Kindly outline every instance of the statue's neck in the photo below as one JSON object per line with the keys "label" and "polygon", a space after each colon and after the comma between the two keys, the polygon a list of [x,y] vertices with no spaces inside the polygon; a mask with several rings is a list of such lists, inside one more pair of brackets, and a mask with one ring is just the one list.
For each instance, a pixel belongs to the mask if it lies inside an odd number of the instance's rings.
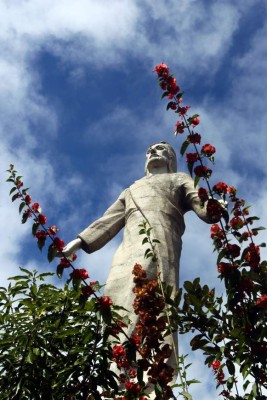
{"label": "statue's neck", "polygon": [[149,176],[159,174],[167,173],[169,172],[167,166],[158,167],[154,166],[156,167],[151,167],[148,172],[147,176]]}

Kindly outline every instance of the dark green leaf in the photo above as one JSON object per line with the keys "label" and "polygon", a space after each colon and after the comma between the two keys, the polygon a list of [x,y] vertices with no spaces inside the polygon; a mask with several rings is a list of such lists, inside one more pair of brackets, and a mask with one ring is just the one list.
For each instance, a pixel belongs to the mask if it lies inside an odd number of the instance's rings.
{"label": "dark green leaf", "polygon": [[55,258],[57,254],[57,249],[52,245],[54,244],[51,244],[48,249],[48,253],[47,257],[49,262],[50,262]]}
{"label": "dark green leaf", "polygon": [[64,268],[65,267],[61,264],[60,263],[57,267],[57,271],[56,272],[58,277],[61,279],[63,274]]}
{"label": "dark green leaf", "polygon": [[183,156],[188,147],[190,143],[188,140],[185,140],[182,145],[180,150],[180,154]]}
{"label": "dark green leaf", "polygon": [[9,195],[10,194],[11,195],[15,190],[16,192],[16,187],[13,187],[10,191]]}
{"label": "dark green leaf", "polygon": [[197,186],[200,179],[200,177],[196,176],[194,179],[194,187],[196,187]]}
{"label": "dark green leaf", "polygon": [[19,213],[21,213],[21,212],[25,206],[25,202],[22,202],[19,207]]}

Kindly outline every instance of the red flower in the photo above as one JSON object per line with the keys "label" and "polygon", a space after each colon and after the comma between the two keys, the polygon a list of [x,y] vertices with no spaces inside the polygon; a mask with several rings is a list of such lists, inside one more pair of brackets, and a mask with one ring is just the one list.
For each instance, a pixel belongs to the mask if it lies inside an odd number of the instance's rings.
{"label": "red flower", "polygon": [[217,269],[220,274],[224,275],[230,272],[232,269],[237,267],[237,265],[235,264],[223,262],[220,262],[218,265]]}
{"label": "red flower", "polygon": [[256,305],[261,308],[267,310],[267,294],[264,294],[256,300]]}
{"label": "red flower", "polygon": [[186,115],[187,112],[190,108],[190,106],[186,106],[182,107],[179,107],[178,109],[180,117],[181,116],[182,116]]}
{"label": "red flower", "polygon": [[83,286],[81,289],[82,292],[84,296],[88,298],[89,297],[94,293],[94,289],[90,286]]}
{"label": "red flower", "polygon": [[260,248],[253,243],[250,243],[249,248],[248,246],[248,251],[245,256],[245,259],[246,261],[250,266],[253,269],[257,268],[259,266],[260,258]]}
{"label": "red flower", "polygon": [[70,262],[69,260],[65,258],[61,258],[60,261],[60,265],[64,266],[64,268],[67,268],[71,266]]}
{"label": "red flower", "polygon": [[176,110],[177,106],[178,105],[174,102],[170,102],[168,105],[168,107],[172,109],[172,110]]}
{"label": "red flower", "polygon": [[43,214],[40,214],[38,217],[38,221],[41,225],[45,225],[47,221],[47,217]]}
{"label": "red flower", "polygon": [[235,258],[239,257],[241,249],[240,250],[240,246],[237,246],[239,245],[229,243],[225,248],[227,250],[227,254],[226,257],[229,258]]}
{"label": "red flower", "polygon": [[162,63],[156,66],[155,67],[153,71],[157,73],[158,77],[167,77],[169,74],[169,69],[167,65]]}
{"label": "red flower", "polygon": [[233,229],[238,230],[242,228],[244,224],[243,220],[239,217],[235,217],[230,220],[229,224]]}
{"label": "red flower", "polygon": [[38,213],[40,213],[42,210],[39,204],[40,203],[33,203],[31,207],[33,211],[33,212]]}
{"label": "red flower", "polygon": [[47,238],[47,234],[44,230],[40,230],[36,232],[35,236],[38,240],[41,239],[45,239]]}
{"label": "red flower", "polygon": [[225,376],[223,371],[219,371],[217,374],[216,378],[217,378],[218,385],[220,385],[224,383],[224,378]]}
{"label": "red flower", "polygon": [[33,198],[29,195],[26,195],[24,201],[25,199],[25,204],[28,205],[31,203],[32,199]]}
{"label": "red flower", "polygon": [[192,163],[196,162],[199,158],[198,154],[196,153],[187,153],[186,156],[186,160],[188,163]]}
{"label": "red flower", "polygon": [[140,348],[139,347],[141,343],[141,339],[140,336],[136,335],[137,334],[132,334],[130,339],[133,344],[135,344],[136,348]]}
{"label": "red flower", "polygon": [[212,171],[208,168],[205,166],[199,165],[194,168],[194,172],[197,177],[208,177],[210,176]]}
{"label": "red flower", "polygon": [[247,241],[250,236],[249,232],[247,231],[246,231],[242,233],[241,237],[242,241]]}
{"label": "red flower", "polygon": [[216,152],[216,151],[215,147],[209,144],[204,144],[201,150],[201,151],[205,156],[210,157]]}
{"label": "red flower", "polygon": [[53,235],[52,236],[56,234],[59,230],[55,225],[52,226],[47,229],[49,235]]}
{"label": "red flower", "polygon": [[61,258],[60,261],[60,265],[63,265],[65,269],[66,268],[67,268],[71,266],[71,262],[73,262],[77,259],[77,255],[75,254],[73,254],[67,258]]}
{"label": "red flower", "polygon": [[237,192],[237,189],[233,186],[228,186],[227,191],[228,194],[232,196],[235,196]]}
{"label": "red flower", "polygon": [[193,118],[189,118],[188,120],[189,124],[193,126],[193,127],[197,126],[200,122],[199,118],[195,117]]}
{"label": "red flower", "polygon": [[224,210],[224,209],[220,203],[215,199],[209,199],[207,203],[207,213],[211,221],[216,222],[220,219]]}
{"label": "red flower", "polygon": [[230,394],[230,392],[226,390],[224,390],[219,394],[227,398],[229,398]]}
{"label": "red flower", "polygon": [[208,193],[207,189],[203,188],[199,188],[198,191],[198,195],[201,201],[203,202],[207,201],[209,197],[208,198]]}
{"label": "red flower", "polygon": [[114,360],[119,368],[128,368],[129,366],[128,359],[127,361],[126,353],[122,345],[115,345],[113,348],[112,352],[114,359]]}
{"label": "red flower", "polygon": [[139,384],[129,381],[127,381],[126,380],[125,385],[126,390],[135,394],[139,393],[141,390],[141,388]]}
{"label": "red flower", "polygon": [[216,193],[221,194],[226,194],[227,192],[228,187],[226,183],[222,182],[219,182],[213,186],[213,189]]}
{"label": "red flower", "polygon": [[57,237],[55,239],[54,237],[53,244],[54,246],[59,252],[62,251],[65,245],[64,241],[61,239]]}
{"label": "red flower", "polygon": [[112,353],[115,358],[123,357],[126,356],[126,353],[122,345],[115,345],[113,348]]}
{"label": "red flower", "polygon": [[107,309],[110,308],[110,307],[113,303],[111,299],[107,296],[103,296],[98,299],[99,306],[100,305],[103,309]]}
{"label": "red flower", "polygon": [[188,141],[193,144],[200,144],[201,140],[201,135],[197,134],[199,133],[193,133],[195,134],[190,134],[188,137]]}
{"label": "red flower", "polygon": [[211,366],[214,371],[216,371],[220,368],[221,364],[219,360],[216,360],[212,362]]}
{"label": "red flower", "polygon": [[170,96],[172,97],[167,96],[170,98],[171,98],[176,94],[178,93],[180,89],[178,85],[177,87],[176,80],[176,79],[171,76],[169,76],[166,80],[167,86],[167,90],[170,92]]}
{"label": "red flower", "polygon": [[213,224],[210,229],[210,235],[212,239],[216,238],[217,239],[224,239],[224,233],[222,229],[220,228],[218,224]]}
{"label": "red flower", "polygon": [[85,279],[89,278],[88,272],[84,269],[76,269],[69,275],[74,279]]}
{"label": "red flower", "polygon": [[174,134],[176,135],[180,133],[180,134],[184,133],[185,126],[183,122],[178,121],[175,126],[176,126],[176,128]]}

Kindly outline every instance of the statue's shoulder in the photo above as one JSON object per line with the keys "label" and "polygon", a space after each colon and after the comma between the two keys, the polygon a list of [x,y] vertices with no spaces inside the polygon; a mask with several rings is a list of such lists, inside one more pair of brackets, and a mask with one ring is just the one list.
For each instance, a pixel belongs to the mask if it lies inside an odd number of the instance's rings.
{"label": "statue's shoulder", "polygon": [[173,173],[169,174],[171,179],[175,181],[176,181],[181,184],[183,182],[192,181],[192,179],[190,175],[186,173],[182,172],[175,172],[177,173]]}

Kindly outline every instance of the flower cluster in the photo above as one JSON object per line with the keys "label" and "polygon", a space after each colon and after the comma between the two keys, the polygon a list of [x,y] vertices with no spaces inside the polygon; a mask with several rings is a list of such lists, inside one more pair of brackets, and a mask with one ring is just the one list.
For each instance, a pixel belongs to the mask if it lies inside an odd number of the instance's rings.
{"label": "flower cluster", "polygon": [[225,382],[225,375],[221,367],[221,364],[219,360],[216,360],[212,362],[211,367],[215,375],[217,382],[217,387],[224,384]]}
{"label": "flower cluster", "polygon": [[184,133],[185,129],[190,126],[193,128],[197,126],[200,122],[197,114],[186,118],[188,110],[190,109],[190,106],[181,106],[183,93],[177,83],[176,79],[169,72],[169,67],[165,64],[160,64],[155,67],[154,71],[158,75],[159,84],[161,88],[164,92],[161,98],[166,97],[171,100],[167,105],[167,110],[170,109],[174,110],[178,115],[178,120],[176,124],[175,131],[175,135]]}
{"label": "flower cluster", "polygon": [[172,350],[169,344],[164,343],[164,334],[167,328],[167,318],[161,314],[165,307],[165,302],[160,292],[158,280],[152,279],[148,279],[145,271],[140,264],[135,264],[133,271],[135,286],[133,290],[135,297],[133,307],[135,312],[139,317],[139,321],[136,325],[136,339],[139,338],[138,343],[139,352],[142,358],[136,362],[143,370],[147,370],[147,373],[150,384],[160,385],[162,391],[161,398],[166,399],[172,398],[173,395],[172,390],[168,384],[172,381],[174,370],[167,362],[172,352]]}
{"label": "flower cluster", "polygon": [[[47,239],[50,239],[51,243],[48,248],[48,260],[51,261],[60,253],[61,253],[65,245],[64,241],[56,235],[60,231],[56,225],[47,226],[47,217],[42,211],[40,204],[36,202],[32,202],[32,198],[28,193],[28,188],[22,189],[24,185],[21,179],[23,177],[17,176],[13,165],[11,163],[9,171],[10,175],[7,181],[12,183],[14,185],[10,192],[12,195],[12,202],[18,199],[22,200],[19,207],[20,214],[22,211],[22,223],[25,223],[29,218],[33,217],[32,233],[37,240],[37,244],[40,250],[45,246]],[[72,264],[76,259],[78,255],[74,254],[69,257],[62,256],[57,267],[57,273],[59,277],[61,277],[64,269],[70,267],[74,270],[70,273],[70,277],[73,282],[74,287],[80,288],[80,282],[90,277],[85,269],[75,269]],[[85,286],[81,287],[82,295],[86,298],[90,297],[100,286],[94,282],[91,282],[89,286],[85,281]],[[97,300],[100,307],[106,309],[110,307],[112,303],[111,299],[104,296]]]}
{"label": "flower cluster", "polygon": [[114,346],[112,350],[113,360],[116,364],[118,368],[121,372],[118,378],[121,386],[124,387],[123,394],[125,395],[122,397],[117,397],[116,400],[123,399],[139,399],[148,400],[143,395],[145,386],[137,381],[137,373],[136,368],[133,368],[131,364],[132,364],[128,359],[126,351],[123,345],[118,344]]}

